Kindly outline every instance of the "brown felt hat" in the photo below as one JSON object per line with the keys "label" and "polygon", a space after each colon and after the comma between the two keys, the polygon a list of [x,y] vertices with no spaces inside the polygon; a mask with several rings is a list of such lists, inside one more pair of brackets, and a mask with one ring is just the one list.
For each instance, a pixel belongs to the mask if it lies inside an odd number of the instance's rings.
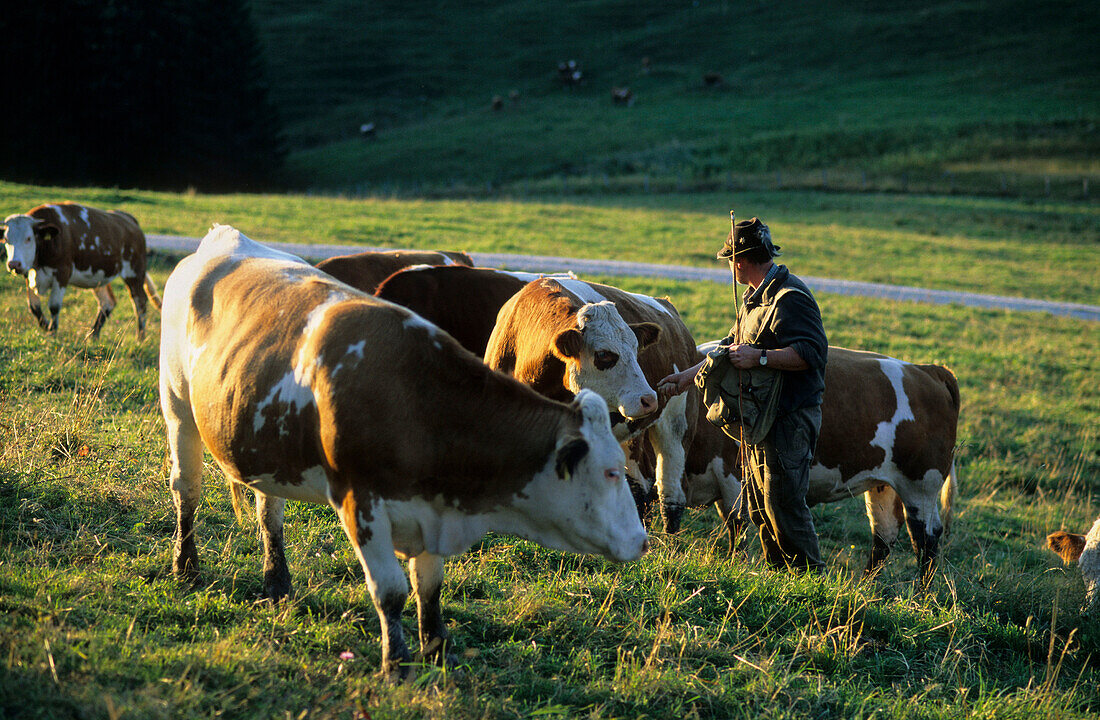
{"label": "brown felt hat", "polygon": [[[780,255],[779,247],[772,243],[770,232],[767,226],[754,216],[751,220],[735,222],[723,246],[717,254],[717,259],[725,260],[742,255],[747,252],[760,248],[766,249],[772,257]],[[731,221],[734,215],[731,211]]]}

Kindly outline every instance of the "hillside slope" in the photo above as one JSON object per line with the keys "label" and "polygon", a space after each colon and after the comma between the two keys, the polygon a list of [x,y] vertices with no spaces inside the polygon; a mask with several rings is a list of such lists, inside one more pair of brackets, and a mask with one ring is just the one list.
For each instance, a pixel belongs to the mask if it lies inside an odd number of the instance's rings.
{"label": "hillside slope", "polygon": [[[993,171],[1006,168],[1047,173],[1097,173],[1100,68],[1093,45],[1100,32],[1100,15],[1091,4],[1067,0],[909,3],[879,1],[795,3],[740,2],[642,3],[608,0],[555,4],[524,0],[454,3],[360,2],[356,0],[320,0],[306,9],[288,0],[254,0],[253,7],[267,51],[272,93],[286,124],[291,180],[297,185],[331,187],[361,182],[509,181],[562,175],[688,174],[697,177],[724,173],[855,166],[875,170]],[[573,88],[558,81],[558,63],[576,59],[584,80]],[[611,103],[612,86],[630,86],[636,102],[628,107]],[[378,136],[369,142],[357,135],[364,122],[376,123]],[[491,110],[491,97],[504,97],[503,109]],[[703,81],[708,72],[722,77],[714,86]]]}

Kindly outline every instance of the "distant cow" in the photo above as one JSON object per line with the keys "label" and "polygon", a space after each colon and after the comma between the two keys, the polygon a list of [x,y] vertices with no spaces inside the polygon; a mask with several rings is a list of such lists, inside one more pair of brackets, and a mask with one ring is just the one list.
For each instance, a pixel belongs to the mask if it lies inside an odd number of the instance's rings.
{"label": "distant cow", "polygon": [[634,95],[632,91],[629,87],[612,87],[611,92],[611,97],[614,105],[632,106],[634,103]]}
{"label": "distant cow", "polygon": [[1090,613],[1100,611],[1100,517],[1094,523],[1087,535],[1083,535],[1059,531],[1048,535],[1048,547],[1061,556],[1066,564],[1076,563],[1081,571],[1085,585],[1086,593],[1083,611]]}
{"label": "distant cow", "polygon": [[[31,312],[43,329],[50,333],[56,333],[63,298],[68,286],[93,289],[100,309],[88,335],[95,339],[117,303],[109,282],[120,276],[128,289],[136,314],[138,340],[144,339],[147,300],[159,309],[160,301],[155,284],[146,271],[146,239],[136,219],[127,213],[117,210],[105,211],[69,202],[39,206],[24,214],[9,215],[4,222],[4,240],[9,271],[26,278],[28,304]],[[48,296],[49,321],[42,314],[40,297]]]}
{"label": "distant cow", "polygon": [[[918,365],[882,355],[829,346],[822,411],[822,424],[807,497],[809,506],[846,499],[864,494],[874,542],[865,573],[874,574],[888,556],[903,523],[908,527],[924,580],[929,579],[937,555],[939,539],[949,520],[957,484],[954,456],[960,401],[958,383],[951,371],[941,365]],[[717,502],[729,512],[728,499],[739,490],[736,443],[730,438],[718,455],[712,446],[707,451],[689,451],[686,494],[689,505],[696,506]],[[738,512],[725,516],[733,544],[737,528]],[[695,436],[714,435],[704,420]],[[699,346],[701,354],[713,349],[716,342]]]}
{"label": "distant cow", "polygon": [[443,661],[447,634],[439,606],[444,556],[462,553],[489,531],[512,533],[563,551],[600,554],[618,562],[636,559],[649,547],[645,532],[633,509],[623,471],[624,455],[611,430],[604,401],[593,393],[580,393],[571,405],[553,402],[487,366],[436,327],[405,308],[359,293],[293,256],[263,247],[228,226],[215,226],[194,253],[179,263],[166,284],[160,359],[160,391],[171,460],[170,484],[177,512],[177,533],[172,566],[178,577],[195,577],[198,567],[193,518],[200,500],[204,444],[230,481],[237,501],[243,484],[255,490],[265,552],[264,589],[273,598],[292,591],[283,546],[283,514],[286,498],[328,504],[335,510],[359,558],[381,623],[383,669],[404,676],[410,656],[400,623],[409,587],[397,557],[407,559],[417,597],[421,654]]}
{"label": "distant cow", "polygon": [[[374,293],[375,296],[407,307],[452,335],[464,347],[480,357],[484,356],[487,342],[494,328],[498,312],[504,303],[528,283],[546,276],[536,274],[477,267],[473,268],[457,265],[445,266],[415,266],[398,271],[382,282]],[[551,277],[567,278],[563,275]]]}
{"label": "distant cow", "polygon": [[573,60],[560,62],[558,65],[558,78],[562,85],[569,88],[579,85],[583,82],[583,74],[577,61]]}
{"label": "distant cow", "polygon": [[703,76],[703,82],[706,87],[719,87],[723,85],[724,79],[720,73],[714,72],[706,72]]}
{"label": "distant cow", "polygon": [[[575,280],[545,279],[528,284],[502,307],[486,349],[485,362],[493,367],[516,376],[550,398],[567,399],[581,388],[596,389],[615,413],[613,428],[623,442],[644,432],[657,457],[656,476],[666,531],[677,532],[684,507],[683,475],[686,451],[694,434],[698,416],[692,405],[699,403],[696,389],[670,399],[656,398],[651,386],[672,371],[692,366],[697,353],[692,336],[669,301],[626,292],[614,287]],[[589,315],[595,308],[605,308],[597,325]]]}
{"label": "distant cow", "polygon": [[471,258],[465,252],[400,250],[402,251],[370,251],[334,257],[318,262],[316,267],[326,273],[368,294],[373,293],[381,282],[398,270],[415,265],[451,265],[456,264],[470,266],[474,264]]}

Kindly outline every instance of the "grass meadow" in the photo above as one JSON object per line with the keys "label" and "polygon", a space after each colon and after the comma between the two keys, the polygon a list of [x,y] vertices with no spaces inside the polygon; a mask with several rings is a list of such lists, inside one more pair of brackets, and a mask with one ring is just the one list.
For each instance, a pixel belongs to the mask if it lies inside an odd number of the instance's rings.
{"label": "grass meadow", "polygon": [[[1100,712],[1100,618],[1081,616],[1082,581],[1043,546],[1046,532],[1087,529],[1100,508],[1100,326],[1048,316],[820,294],[831,343],[951,366],[959,378],[963,401],[958,452],[960,493],[935,580],[927,594],[916,591],[916,562],[903,539],[875,582],[858,583],[871,541],[859,498],[813,509],[829,572],[818,579],[767,572],[753,540],[743,555],[732,559],[713,508],[691,510],[676,537],[653,530],[653,551],[629,566],[560,553],[512,537],[491,535],[468,553],[448,560],[442,602],[461,663],[448,671],[425,668],[407,685],[386,685],[379,676],[379,626],[357,562],[330,509],[289,502],[285,538],[297,597],[276,607],[260,600],[262,555],[253,526],[237,524],[221,474],[209,464],[197,529],[203,583],[195,590],[176,582],[169,572],[173,518],[157,389],[158,312],[151,310],[148,340],[136,343],[132,308],[123,297],[98,342],[84,342],[96,307],[90,292],[68,293],[57,338],[45,338],[31,321],[20,282],[9,276],[0,289],[0,718],[519,718],[958,718],[1091,718]],[[729,205],[767,220],[795,273],[1099,303],[1096,205],[1026,203],[1002,199],[789,193],[487,202],[363,200],[277,196],[171,195],[119,190],[40,188],[0,184],[6,212],[20,212],[43,200],[71,199],[130,210],[150,233],[200,235],[215,221],[232,223],[257,240],[337,242],[706,264],[721,240]],[[729,325],[730,289],[717,284],[596,277],[630,290],[671,297],[699,341],[722,335]],[[152,274],[162,286],[176,259],[158,256]],[[404,628],[416,631],[410,602]]]}
{"label": "grass meadow", "polygon": [[[255,0],[254,15],[266,53],[271,94],[282,118],[287,146],[286,183],[294,188],[334,188],[393,183],[442,186],[454,181],[506,183],[564,178],[743,179],[754,186],[771,186],[778,171],[789,184],[797,171],[868,173],[872,187],[931,180],[975,194],[1017,193],[1079,197],[1084,177],[1098,183],[1098,68],[1091,58],[1100,16],[1075,0],[999,0],[984,3],[932,0],[916,5],[828,0],[802,4],[718,1],[662,4],[599,0],[562,6],[531,0],[452,4],[321,0],[305,8],[287,0]],[[564,89],[556,76],[559,61],[578,61],[584,82]],[[629,108],[611,103],[610,90],[615,86],[630,87],[637,101]],[[377,124],[376,137],[365,141],[357,130],[367,121]],[[500,111],[489,109],[493,95],[506,99]],[[710,87],[702,80],[709,72],[722,78]]]}

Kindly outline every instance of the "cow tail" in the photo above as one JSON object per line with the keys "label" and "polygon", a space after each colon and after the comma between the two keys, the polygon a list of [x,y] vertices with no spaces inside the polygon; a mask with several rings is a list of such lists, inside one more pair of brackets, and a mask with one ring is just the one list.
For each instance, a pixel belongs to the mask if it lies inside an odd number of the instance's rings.
{"label": "cow tail", "polygon": [[[940,493],[942,521],[945,532],[950,528],[953,504],[957,491],[957,471],[954,453],[952,453],[951,463],[948,475],[941,487]],[[943,383],[950,397],[955,414],[954,422],[957,424],[958,415],[961,407],[960,393],[957,378],[951,370],[941,365],[922,365],[924,370],[938,379]]]}
{"label": "cow tail", "polygon": [[156,309],[160,310],[162,306],[162,301],[158,293],[158,289],[155,283],[149,274],[146,273],[143,281],[143,285],[149,300]]}
{"label": "cow tail", "polygon": [[950,529],[952,517],[953,504],[957,491],[957,473],[955,460],[953,456],[948,476],[942,486],[940,491],[941,509],[941,519],[945,533]]}
{"label": "cow tail", "polygon": [[245,497],[244,485],[230,480],[228,482],[232,503],[234,513],[239,524],[243,526],[247,525],[245,514],[247,505],[244,501]]}

